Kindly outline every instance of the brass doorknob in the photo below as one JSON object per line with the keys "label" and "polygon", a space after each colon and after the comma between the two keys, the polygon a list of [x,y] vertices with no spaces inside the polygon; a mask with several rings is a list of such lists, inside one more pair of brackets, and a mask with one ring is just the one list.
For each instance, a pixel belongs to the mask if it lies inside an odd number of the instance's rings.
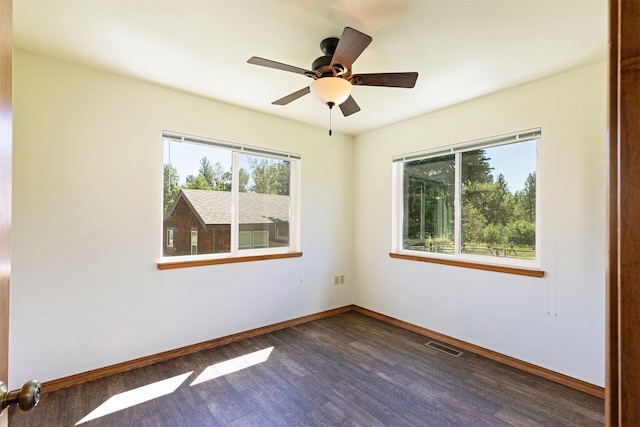
{"label": "brass doorknob", "polygon": [[31,380],[24,384],[23,387],[19,390],[8,391],[7,385],[4,382],[0,381],[0,413],[7,407],[17,403],[19,407],[22,411],[28,411],[37,405],[40,399],[41,390],[41,386],[39,382],[35,380]]}

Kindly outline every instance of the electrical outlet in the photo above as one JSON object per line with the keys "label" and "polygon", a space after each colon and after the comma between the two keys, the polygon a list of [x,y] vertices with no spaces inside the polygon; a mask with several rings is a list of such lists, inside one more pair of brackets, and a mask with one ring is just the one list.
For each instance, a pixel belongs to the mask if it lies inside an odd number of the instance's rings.
{"label": "electrical outlet", "polygon": [[344,275],[340,275],[339,278],[339,284],[344,284],[345,280],[345,276]]}
{"label": "electrical outlet", "polygon": [[340,283],[340,281],[339,276],[334,276],[334,285],[339,285]]}

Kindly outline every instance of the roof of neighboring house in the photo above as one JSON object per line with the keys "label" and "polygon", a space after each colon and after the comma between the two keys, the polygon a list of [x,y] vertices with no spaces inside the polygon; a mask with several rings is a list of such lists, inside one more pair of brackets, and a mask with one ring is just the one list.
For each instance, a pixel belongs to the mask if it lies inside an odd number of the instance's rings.
{"label": "roof of neighboring house", "polygon": [[[239,224],[248,224],[282,222],[288,221],[289,215],[289,196],[269,194],[239,192],[240,213],[239,211]],[[217,224],[231,224],[231,192],[225,191],[182,189],[169,215],[170,217],[182,197],[192,209],[200,218],[202,223],[206,225]]]}

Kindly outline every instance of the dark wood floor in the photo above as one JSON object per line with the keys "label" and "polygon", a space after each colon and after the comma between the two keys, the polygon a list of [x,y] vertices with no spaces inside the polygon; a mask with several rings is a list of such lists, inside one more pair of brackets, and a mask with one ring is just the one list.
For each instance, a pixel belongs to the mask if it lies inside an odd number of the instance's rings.
{"label": "dark wood floor", "polygon": [[[603,426],[604,405],[602,400],[466,352],[457,358],[426,347],[424,337],[354,312],[349,312],[121,374],[47,394],[36,408],[29,412],[10,409],[10,427],[29,426],[73,426],[113,395],[193,371],[191,375],[171,393],[81,424],[87,426],[332,426],[337,425],[362,426]],[[196,385],[190,384],[209,366],[272,346],[273,350],[266,361]]]}

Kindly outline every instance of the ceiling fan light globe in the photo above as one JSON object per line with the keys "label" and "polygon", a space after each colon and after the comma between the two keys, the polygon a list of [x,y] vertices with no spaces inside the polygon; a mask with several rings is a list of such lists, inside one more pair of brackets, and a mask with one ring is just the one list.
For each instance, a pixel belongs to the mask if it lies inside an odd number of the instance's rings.
{"label": "ceiling fan light globe", "polygon": [[351,94],[352,86],[350,82],[342,78],[336,77],[326,77],[315,80],[310,86],[310,92],[325,104],[333,103],[335,105],[339,105],[346,101]]}

